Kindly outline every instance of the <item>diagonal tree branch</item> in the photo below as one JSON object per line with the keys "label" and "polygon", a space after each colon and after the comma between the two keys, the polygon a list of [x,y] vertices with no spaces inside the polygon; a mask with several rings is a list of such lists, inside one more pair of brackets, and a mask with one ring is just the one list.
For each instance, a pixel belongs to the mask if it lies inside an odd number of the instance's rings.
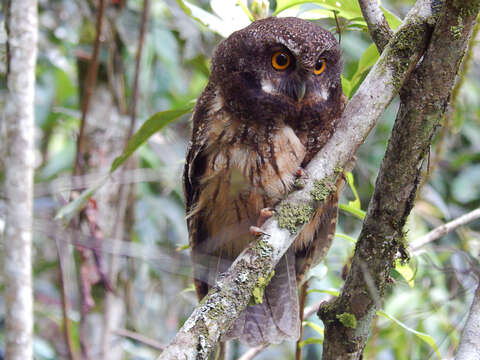
{"label": "diagonal tree branch", "polygon": [[[415,66],[428,41],[429,27],[435,20],[432,10],[432,3],[428,0],[419,0],[409,13],[404,22],[383,52],[380,58],[347,106],[336,131],[325,146],[310,163],[306,170],[310,177],[304,188],[290,195],[285,201],[296,206],[318,206],[311,194],[322,181],[338,177],[338,169],[343,167],[350,161],[357,150]],[[179,331],[173,341],[160,356],[159,359],[206,359],[212,351],[219,340],[247,305],[254,289],[259,286],[261,278],[266,279],[282,256],[293,242],[296,235],[279,227],[277,218],[273,218],[264,223],[263,230],[266,234],[244,251],[235,261],[231,267],[209,292]]]}
{"label": "diagonal tree branch", "polygon": [[325,325],[325,335],[323,359],[359,359],[362,355],[376,311],[381,305],[381,299],[388,283],[390,271],[399,252],[403,258],[407,258],[404,240],[403,227],[413,205],[423,162],[427,154],[434,134],[447,107],[457,72],[465,51],[480,4],[479,0],[464,1],[446,0],[442,9],[441,14],[432,36],[429,47],[422,61],[404,86],[400,94],[402,101],[376,184],[375,189],[356,248],[350,271],[340,297],[320,309],[319,314]]}

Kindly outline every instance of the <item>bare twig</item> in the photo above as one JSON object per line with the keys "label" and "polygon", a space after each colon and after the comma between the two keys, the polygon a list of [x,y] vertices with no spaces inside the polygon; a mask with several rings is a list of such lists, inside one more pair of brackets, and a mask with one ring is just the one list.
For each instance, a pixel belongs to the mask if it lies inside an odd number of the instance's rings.
{"label": "bare twig", "polygon": [[429,243],[438,239],[461,226],[465,225],[470,222],[480,218],[480,208],[479,208],[461,216],[456,219],[449,222],[434,229],[425,235],[417,239],[410,244],[410,247],[413,252],[418,251],[422,247]]}
{"label": "bare twig", "polygon": [[136,125],[137,115],[137,106],[139,94],[139,81],[141,61],[145,36],[149,14],[150,4],[150,0],[144,0],[143,8],[140,27],[139,34],[136,57],[135,72],[132,93],[131,107],[130,109],[131,121],[129,130],[127,138],[128,139],[132,136]]}
{"label": "bare twig", "polygon": [[[366,137],[414,67],[424,48],[427,40],[427,23],[434,19],[431,10],[431,2],[427,0],[419,0],[413,8],[402,25],[384,50],[380,58],[347,106],[336,130],[328,142],[311,162],[306,169],[310,176],[303,189],[292,194],[287,199],[287,203],[316,206],[311,194],[314,187],[313,181],[335,177],[339,167],[343,167],[350,162],[357,149]],[[277,218],[273,217],[266,222],[261,230],[270,236],[262,236],[259,240],[243,251],[224,275],[212,288],[179,331],[171,344],[164,351],[158,359],[206,359],[222,336],[247,305],[252,293],[260,277],[267,278],[276,264],[294,241],[296,234],[292,234],[287,230],[279,228]]]}
{"label": "bare twig", "polygon": [[372,39],[376,45],[379,52],[381,53],[393,35],[393,32],[390,28],[383,13],[377,0],[359,0],[358,2],[365,20],[367,24]]}
{"label": "bare twig", "polygon": [[[149,16],[150,0],[144,0],[137,49],[134,79],[132,89],[132,95],[130,113],[130,125],[125,140],[125,147],[130,138],[133,134],[136,126],[137,118],[137,106],[139,94],[139,82],[141,62],[145,35]],[[118,200],[119,211],[115,221],[114,230],[114,238],[121,238],[121,234],[125,228],[123,224],[131,191],[135,191],[133,186],[121,186],[119,191]],[[109,293],[105,297],[104,316],[104,329],[102,343],[102,351],[104,359],[108,357],[110,344],[110,329],[112,325],[112,314],[111,304],[113,303],[115,294]],[[114,286],[118,271],[118,258],[112,255],[111,259],[109,273],[109,280]],[[134,163],[133,158],[128,161],[127,167],[131,168]],[[123,169],[120,175],[122,179],[125,175]],[[115,243],[115,247],[118,247],[119,243]]]}
{"label": "bare twig", "polygon": [[117,335],[119,336],[126,337],[131,339],[142,343],[154,349],[162,351],[165,347],[166,346],[153,339],[147,337],[139,333],[131,331],[122,328],[118,328],[113,330],[112,329],[112,333]]}
{"label": "bare twig", "polygon": [[238,360],[251,360],[253,359],[265,349],[270,345],[268,344],[264,344],[266,345],[262,345],[252,348],[251,348],[242,355]]}
{"label": "bare twig", "polygon": [[55,236],[56,247],[58,256],[59,276],[59,284],[60,288],[62,309],[63,325],[63,331],[68,354],[68,358],[72,360],[77,360],[78,356],[74,348],[74,343],[72,333],[71,324],[69,318],[69,314],[70,308],[69,303],[68,296],[65,285],[65,270],[61,248],[59,237]]}
{"label": "bare twig", "polygon": [[86,123],[86,120],[90,104],[90,100],[96,83],[99,65],[99,57],[103,24],[106,5],[106,0],[99,0],[99,5],[97,10],[96,25],[96,36],[92,55],[91,57],[86,79],[86,84],[84,88],[84,92],[82,95],[82,102],[81,107],[82,113],[79,133],[77,141],[77,149],[73,173],[75,175],[82,173],[81,169],[84,169],[84,135]]}

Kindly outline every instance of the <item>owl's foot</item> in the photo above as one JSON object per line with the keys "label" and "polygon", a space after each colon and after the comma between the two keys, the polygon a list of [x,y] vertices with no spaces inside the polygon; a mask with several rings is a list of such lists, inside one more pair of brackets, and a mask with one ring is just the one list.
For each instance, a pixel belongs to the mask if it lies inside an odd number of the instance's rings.
{"label": "owl's foot", "polygon": [[275,211],[275,209],[273,208],[264,208],[260,210],[260,214],[257,220],[257,227],[262,227],[266,220],[267,220],[271,217],[272,217]]}
{"label": "owl's foot", "polygon": [[298,168],[295,173],[295,175],[297,178],[301,178],[306,176],[306,171],[302,167],[298,167]]}
{"label": "owl's foot", "polygon": [[297,190],[302,189],[305,187],[305,182],[308,177],[306,170],[299,166],[295,173],[295,176],[296,178],[294,182],[294,186]]}
{"label": "owl's foot", "polygon": [[260,214],[257,220],[257,225],[255,226],[250,226],[249,231],[251,235],[255,236],[268,235],[262,231],[261,227],[265,222],[268,219],[274,214],[275,210],[276,209],[270,208],[264,208],[260,210]]}
{"label": "owl's foot", "polygon": [[249,232],[252,236],[257,237],[264,235],[269,236],[269,234],[265,233],[260,227],[254,226],[250,226],[249,228]]}

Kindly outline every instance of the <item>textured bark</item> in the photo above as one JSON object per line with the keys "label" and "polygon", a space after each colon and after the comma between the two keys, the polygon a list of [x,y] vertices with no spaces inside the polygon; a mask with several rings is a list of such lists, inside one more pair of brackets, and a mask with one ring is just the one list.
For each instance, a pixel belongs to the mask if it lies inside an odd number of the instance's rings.
{"label": "textured bark", "polygon": [[[428,24],[434,21],[431,9],[431,1],[419,0],[382,54],[379,60],[362,84],[355,95],[347,106],[337,129],[329,141],[309,164],[305,171],[310,175],[303,189],[290,195],[286,200],[289,204],[319,206],[312,198],[312,193],[315,189],[315,185],[338,175],[351,160],[356,151],[400,88],[420,57],[428,39]],[[296,235],[278,227],[278,221],[275,217],[268,220],[262,228],[266,234],[244,251],[235,261],[231,267],[210,291],[176,335],[173,341],[160,356],[159,359],[206,359],[222,336],[247,305],[253,291],[271,272],[276,264],[292,243]]]}
{"label": "textured bark", "polygon": [[34,96],[38,14],[36,0],[16,0],[10,2],[7,11],[7,31],[8,35],[7,50],[7,91],[4,116],[6,131],[6,147],[5,176],[6,216],[4,238],[4,263],[6,310],[6,358],[13,360],[27,360],[32,358],[33,304],[31,258],[33,194],[34,148]]}
{"label": "textured bark", "polygon": [[372,39],[376,45],[379,52],[381,53],[393,35],[393,32],[390,28],[383,13],[377,0],[359,0],[359,5],[361,9],[363,16],[366,20],[370,35]]}
{"label": "textured bark", "polygon": [[479,343],[480,335],[480,282],[475,293],[473,301],[461,338],[460,344],[455,359],[458,360],[480,360],[480,341]]}
{"label": "textured bark", "polygon": [[[401,91],[401,104],[368,210],[364,225],[358,241],[350,270],[340,297],[320,308],[319,315],[325,323],[325,335],[323,359],[359,359],[362,355],[376,311],[381,305],[381,301],[395,259],[399,253],[406,258],[403,229],[406,219],[412,208],[421,173],[421,169],[436,129],[446,109],[457,72],[465,51],[472,28],[472,24],[478,13],[479,1],[463,1],[447,0],[444,6],[423,59]],[[341,321],[342,313],[356,318],[356,326],[350,327]]]}

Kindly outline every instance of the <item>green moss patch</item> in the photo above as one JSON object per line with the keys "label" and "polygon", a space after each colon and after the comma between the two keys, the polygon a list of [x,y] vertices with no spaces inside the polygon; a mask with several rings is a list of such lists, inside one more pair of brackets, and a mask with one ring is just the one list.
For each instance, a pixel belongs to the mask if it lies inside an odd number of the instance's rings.
{"label": "green moss patch", "polygon": [[336,315],[336,317],[345,327],[352,328],[356,328],[357,324],[357,322],[356,318],[353,314],[344,312],[346,313],[344,313]]}
{"label": "green moss patch", "polygon": [[315,180],[314,183],[314,187],[310,194],[315,201],[325,201],[328,197],[331,194],[336,191],[336,186],[334,180],[327,178],[328,179],[319,180]]}
{"label": "green moss patch", "polygon": [[285,229],[289,230],[292,234],[296,233],[299,227],[304,224],[309,222],[314,212],[313,207],[307,204],[293,205],[286,203],[279,206],[278,215],[277,213],[279,227]]}

